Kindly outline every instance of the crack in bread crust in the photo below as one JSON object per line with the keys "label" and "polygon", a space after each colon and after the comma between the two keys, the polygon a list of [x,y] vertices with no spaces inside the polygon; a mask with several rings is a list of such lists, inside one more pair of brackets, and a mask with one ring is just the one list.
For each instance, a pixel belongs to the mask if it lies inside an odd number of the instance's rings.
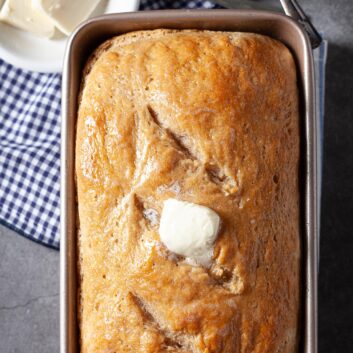
{"label": "crack in bread crust", "polygon": [[181,135],[176,133],[169,128],[164,125],[158,117],[158,112],[149,105],[147,105],[147,110],[150,116],[153,121],[170,139],[175,145],[177,149],[184,154],[186,158],[198,163],[203,166],[204,170],[208,177],[209,181],[219,186],[225,194],[232,194],[236,193],[239,189],[239,181],[235,181],[232,177],[226,176],[223,170],[219,166],[214,164],[214,162],[210,163],[206,163],[202,160],[202,156],[197,152],[195,147],[190,142],[190,138],[185,134]]}
{"label": "crack in bread crust", "polygon": [[[196,351],[192,348],[191,348],[187,338],[186,337],[182,338],[181,334],[177,335],[174,333],[162,328],[160,323],[156,319],[148,309],[145,302],[139,297],[137,295],[130,292],[132,299],[137,307],[141,310],[141,314],[145,323],[150,326],[156,329],[161,333],[164,338],[164,344],[166,348],[171,347],[178,351],[183,351],[187,350],[191,352]],[[188,344],[185,343],[188,342]]]}

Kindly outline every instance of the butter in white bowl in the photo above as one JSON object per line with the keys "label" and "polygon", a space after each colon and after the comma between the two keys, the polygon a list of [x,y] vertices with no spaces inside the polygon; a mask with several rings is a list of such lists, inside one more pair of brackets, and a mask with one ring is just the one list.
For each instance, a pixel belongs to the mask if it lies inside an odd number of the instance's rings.
{"label": "butter in white bowl", "polygon": [[169,199],[164,202],[164,206],[162,212],[159,229],[160,238],[164,245],[171,251],[177,254],[185,257],[187,262],[207,267],[210,266],[213,253],[213,246],[218,234],[220,223],[220,218],[218,214],[210,208],[200,205],[175,199]]}
{"label": "butter in white bowl", "polygon": [[53,38],[57,30],[66,35],[70,35],[77,26],[88,18],[102,0],[6,0],[2,3],[0,0],[0,20],[23,30],[45,38]]}
{"label": "butter in white bowl", "polygon": [[80,23],[87,19],[98,5],[100,2],[100,0],[36,0],[39,6],[43,13],[50,17],[53,22],[58,29],[66,35],[70,35],[77,26]]}
{"label": "butter in white bowl", "polygon": [[44,13],[36,7],[34,1],[28,0],[5,0],[1,8],[0,13],[0,20],[9,24],[13,26],[40,36],[48,38],[53,38],[55,31],[55,26],[52,20]]}

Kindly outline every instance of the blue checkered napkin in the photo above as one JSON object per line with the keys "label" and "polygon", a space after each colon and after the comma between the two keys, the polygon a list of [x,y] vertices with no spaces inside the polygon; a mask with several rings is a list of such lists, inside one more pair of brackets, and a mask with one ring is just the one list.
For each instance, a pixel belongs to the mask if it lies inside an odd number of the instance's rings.
{"label": "blue checkered napkin", "polygon": [[[59,248],[59,234],[60,212],[59,198],[60,182],[60,102],[61,76],[57,74],[44,74],[26,71],[16,68],[0,59],[0,223],[35,241],[54,248]],[[140,10],[179,8],[220,8],[210,1],[194,0],[142,0]],[[318,81],[321,122],[323,115],[323,105],[325,54],[325,50],[320,50],[316,57],[320,75]]]}
{"label": "blue checkered napkin", "polygon": [[218,5],[215,5],[212,1],[200,0],[141,0],[140,5],[140,10],[150,10],[167,9],[171,9],[190,8],[188,9],[197,8],[206,8],[210,9],[217,8],[222,8]]}
{"label": "blue checkered napkin", "polygon": [[59,224],[60,216],[59,201],[60,185],[59,181],[60,149],[60,94],[61,78],[59,74],[43,74],[25,71],[14,67],[0,59],[0,222],[20,233],[32,239],[58,249],[59,243]]}

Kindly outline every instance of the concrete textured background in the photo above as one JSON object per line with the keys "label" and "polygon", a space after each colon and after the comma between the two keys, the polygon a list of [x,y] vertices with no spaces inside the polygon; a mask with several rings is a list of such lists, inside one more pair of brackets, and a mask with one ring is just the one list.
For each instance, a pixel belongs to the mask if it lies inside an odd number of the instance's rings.
{"label": "concrete textured background", "polygon": [[[353,170],[352,166],[353,134],[353,1],[349,0],[321,0],[315,1],[301,0],[303,7],[312,18],[318,28],[330,42],[327,71],[324,174],[323,189],[320,278],[319,283],[319,353],[339,353],[352,352],[353,341],[353,266],[350,259],[353,253],[352,220]],[[0,353],[59,353],[59,253],[30,241],[5,228],[0,226]]]}

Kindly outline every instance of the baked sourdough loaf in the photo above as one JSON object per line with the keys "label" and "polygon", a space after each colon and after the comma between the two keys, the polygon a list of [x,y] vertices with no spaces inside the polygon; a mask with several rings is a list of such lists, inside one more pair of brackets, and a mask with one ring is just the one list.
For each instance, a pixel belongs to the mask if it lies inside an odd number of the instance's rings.
{"label": "baked sourdough loaf", "polygon": [[[284,353],[297,351],[299,310],[300,257],[298,165],[299,161],[299,122],[296,71],[292,56],[284,45],[267,37],[253,34],[186,30],[156,30],[131,33],[116,37],[103,44],[93,55],[85,69],[79,105],[76,147],[76,168],[79,216],[79,268],[80,276],[79,309],[81,340],[81,353],[156,353],[161,352],[246,353]],[[207,206],[217,212],[222,222],[210,267],[193,266],[168,251],[161,242],[158,230],[163,201],[172,198]]]}

